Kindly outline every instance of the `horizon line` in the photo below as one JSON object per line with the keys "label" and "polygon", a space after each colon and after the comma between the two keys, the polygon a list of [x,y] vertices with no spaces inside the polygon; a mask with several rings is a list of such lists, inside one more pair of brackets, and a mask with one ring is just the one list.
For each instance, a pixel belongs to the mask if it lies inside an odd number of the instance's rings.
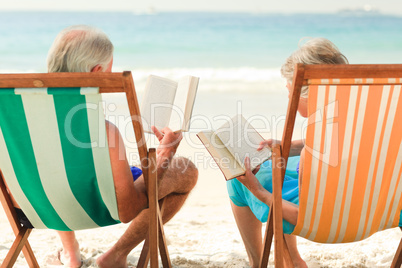
{"label": "horizon line", "polygon": [[162,13],[222,13],[245,14],[266,14],[285,15],[312,14],[317,15],[321,14],[346,15],[371,16],[402,16],[402,14],[398,13],[385,13],[378,10],[375,12],[360,12],[360,10],[349,9],[343,9],[331,11],[265,11],[261,10],[255,11],[250,10],[246,11],[236,10],[158,10],[154,9],[150,10],[145,9],[143,10],[134,10],[130,11],[126,10],[93,10],[88,9],[80,10],[72,9],[68,10],[62,9],[1,9],[0,7],[0,12],[59,12],[66,13],[75,12],[79,13],[83,12],[92,13],[131,13],[135,15],[156,15]]}

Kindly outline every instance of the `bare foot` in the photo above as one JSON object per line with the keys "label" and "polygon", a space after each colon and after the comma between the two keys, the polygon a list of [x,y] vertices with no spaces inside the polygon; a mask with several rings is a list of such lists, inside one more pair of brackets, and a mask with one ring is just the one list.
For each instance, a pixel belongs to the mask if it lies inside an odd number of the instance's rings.
{"label": "bare foot", "polygon": [[75,249],[68,250],[64,249],[58,252],[58,257],[60,261],[64,266],[64,267],[73,268],[78,268],[82,266],[82,262],[80,252],[79,245],[77,241],[75,241],[74,248]]}
{"label": "bare foot", "polygon": [[305,261],[301,258],[298,259],[293,261],[294,263],[294,267],[297,268],[306,268],[308,267]]}
{"label": "bare foot", "polygon": [[110,250],[108,251],[102,255],[96,260],[96,264],[101,268],[128,268],[127,261],[127,257],[125,256],[115,256]]}

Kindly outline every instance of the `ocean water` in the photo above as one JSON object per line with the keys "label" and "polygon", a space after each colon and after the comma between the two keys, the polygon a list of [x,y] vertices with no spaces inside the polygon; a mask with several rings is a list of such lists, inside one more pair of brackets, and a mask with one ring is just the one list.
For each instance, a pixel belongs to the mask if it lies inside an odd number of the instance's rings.
{"label": "ocean water", "polygon": [[[377,14],[366,15],[340,14],[297,14],[223,13],[170,13],[136,14],[132,12],[109,13],[83,12],[0,12],[0,72],[46,72],[46,60],[47,52],[55,37],[61,29],[74,24],[88,24],[100,28],[107,33],[115,46],[114,63],[114,71],[132,70],[137,91],[140,99],[146,78],[150,73],[174,79],[189,74],[201,77],[194,115],[206,115],[211,122],[217,115],[230,116],[240,112],[247,116],[263,114],[272,121],[281,117],[286,111],[287,94],[284,81],[279,72],[281,64],[297,47],[300,40],[305,37],[325,37],[333,41],[348,58],[351,63],[402,63],[402,17],[388,16]],[[217,121],[213,126],[221,124]]]}
{"label": "ocean water", "polygon": [[260,70],[277,70],[289,54],[296,49],[300,39],[304,37],[325,37],[333,41],[352,63],[399,63],[402,58],[402,17],[384,16],[380,15],[354,16],[338,14],[297,14],[291,15],[273,14],[211,13],[167,13],[145,14],[123,13],[53,12],[0,12],[0,71],[46,71],[45,60],[47,52],[54,38],[61,29],[74,24],[89,24],[103,29],[109,36],[115,46],[115,68],[132,70],[163,69],[203,69],[208,78],[215,76],[224,79],[241,76],[245,79],[252,80],[266,79],[268,75]]}

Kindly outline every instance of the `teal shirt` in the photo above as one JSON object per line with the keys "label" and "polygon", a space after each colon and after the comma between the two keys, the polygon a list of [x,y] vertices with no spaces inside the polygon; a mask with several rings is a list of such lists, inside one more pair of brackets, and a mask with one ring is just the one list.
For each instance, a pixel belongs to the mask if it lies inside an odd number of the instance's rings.
{"label": "teal shirt", "polygon": [[[240,182],[236,179],[227,181],[227,185],[228,193],[231,200],[236,206],[248,206],[256,217],[256,218],[262,222],[266,222],[269,211],[269,207],[258,199]],[[299,156],[288,158],[287,170],[286,170],[282,193],[282,198],[297,205],[299,204],[299,192],[298,169],[298,164],[300,160]],[[272,161],[268,160],[262,164],[256,176],[259,181],[265,189],[272,193]],[[286,221],[283,221],[284,233],[289,234],[293,232],[295,226]]]}

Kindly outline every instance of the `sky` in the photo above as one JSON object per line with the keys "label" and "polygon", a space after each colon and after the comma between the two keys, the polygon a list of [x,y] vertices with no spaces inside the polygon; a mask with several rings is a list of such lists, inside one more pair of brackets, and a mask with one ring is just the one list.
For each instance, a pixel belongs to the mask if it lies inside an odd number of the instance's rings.
{"label": "sky", "polygon": [[44,10],[48,11],[53,10],[86,11],[130,11],[134,12],[165,11],[214,11],[237,12],[241,11],[248,12],[300,13],[332,13],[344,9],[376,9],[385,14],[389,14],[402,15],[402,0],[339,0],[335,1],[299,0],[246,0],[163,0],[62,0],[0,0],[0,11],[17,10],[17,11],[36,10]]}

